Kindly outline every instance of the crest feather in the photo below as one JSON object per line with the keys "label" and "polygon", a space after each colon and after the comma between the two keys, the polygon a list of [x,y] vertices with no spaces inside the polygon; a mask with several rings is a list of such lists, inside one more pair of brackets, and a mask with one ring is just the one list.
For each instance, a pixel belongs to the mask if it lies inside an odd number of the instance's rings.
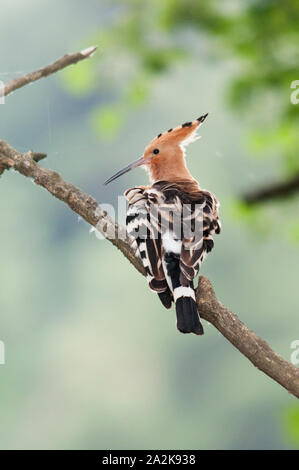
{"label": "crest feather", "polygon": [[158,135],[152,142],[157,142],[161,143],[179,145],[183,149],[200,138],[197,134],[198,129],[203,122],[207,116],[207,114],[202,116],[196,120],[188,122],[186,122],[179,126],[173,129],[172,128],[165,132]]}

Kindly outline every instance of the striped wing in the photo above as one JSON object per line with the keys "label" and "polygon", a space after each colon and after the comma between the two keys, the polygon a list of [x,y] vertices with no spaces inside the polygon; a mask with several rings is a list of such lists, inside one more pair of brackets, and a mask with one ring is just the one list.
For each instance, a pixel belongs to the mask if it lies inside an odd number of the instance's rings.
{"label": "striped wing", "polygon": [[150,288],[159,293],[170,292],[164,272],[162,260],[164,255],[164,250],[162,240],[166,232],[170,232],[173,242],[181,240],[180,257],[179,265],[180,269],[180,282],[182,286],[189,286],[191,281],[197,276],[206,254],[210,252],[214,246],[213,235],[220,233],[221,228],[218,216],[218,203],[216,199],[210,192],[201,190],[196,198],[188,198],[172,184],[162,186],[162,183],[157,183],[151,188],[137,187],[127,190],[125,194],[129,201],[129,206],[127,214],[127,233],[136,240],[139,251],[146,273]]}
{"label": "striped wing", "polygon": [[[181,272],[180,279],[182,285],[186,285],[195,278],[199,271],[202,263],[205,257],[212,249],[214,245],[213,237],[214,233],[219,234],[221,230],[221,226],[218,216],[218,202],[214,196],[207,191],[201,191],[202,196],[198,204],[194,203],[190,204],[190,210],[189,221],[188,217],[184,217],[184,230],[185,235],[182,242],[180,261],[180,268]],[[192,235],[188,236],[188,229],[191,225]],[[185,226],[188,222],[188,227]]]}
{"label": "striped wing", "polygon": [[157,194],[149,189],[142,187],[137,187],[126,190],[125,195],[129,202],[126,221],[126,225],[128,234],[135,239],[138,247],[139,254],[146,272],[146,277],[149,283],[151,289],[158,293],[163,293],[169,290],[167,282],[164,273],[162,263],[161,225],[160,220],[159,205],[157,199]]}

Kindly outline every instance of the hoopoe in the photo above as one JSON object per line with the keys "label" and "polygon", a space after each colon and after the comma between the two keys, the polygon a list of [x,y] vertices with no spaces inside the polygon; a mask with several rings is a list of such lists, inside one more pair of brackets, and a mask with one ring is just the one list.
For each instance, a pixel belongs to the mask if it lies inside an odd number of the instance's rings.
{"label": "hoopoe", "polygon": [[177,327],[180,332],[200,335],[204,334],[197,307],[193,282],[199,271],[204,258],[213,248],[213,234],[220,234],[221,226],[218,217],[219,204],[213,193],[202,189],[187,169],[185,158],[185,147],[199,138],[196,134],[198,129],[207,117],[207,113],[194,121],[185,123],[158,135],[146,148],[142,156],[107,180],[106,185],[125,173],[139,166],[144,166],[148,170],[151,182],[151,186],[137,186],[129,189],[124,193],[128,200],[126,223],[127,231],[136,245],[136,251],[142,261],[150,288],[158,294],[162,304],[169,309],[174,301],[176,307]]}

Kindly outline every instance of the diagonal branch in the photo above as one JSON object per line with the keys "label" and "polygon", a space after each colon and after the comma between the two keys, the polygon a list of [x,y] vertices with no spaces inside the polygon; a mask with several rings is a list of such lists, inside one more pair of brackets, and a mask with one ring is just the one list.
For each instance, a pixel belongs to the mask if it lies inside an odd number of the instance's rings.
{"label": "diagonal branch", "polygon": [[5,84],[4,91],[1,96],[1,88],[0,91],[0,97],[9,95],[13,91],[33,82],[57,72],[70,65],[75,64],[80,61],[84,60],[92,56],[92,54],[96,51],[97,47],[93,46],[79,52],[65,55],[51,64],[22,76],[11,80]]}
{"label": "diagonal branch", "polygon": [[142,274],[144,274],[143,268],[140,262],[136,262],[135,253],[130,244],[125,228],[120,226],[104,211],[93,197],[88,195],[70,183],[65,182],[59,174],[52,170],[45,169],[36,163],[36,159],[45,154],[37,154],[30,151],[24,154],[18,152],[3,140],[0,140],[0,174],[6,169],[13,169],[33,180],[35,184],[43,187],[55,197],[67,204],[70,208],[98,230],[118,248],[122,251],[125,256],[129,259]]}
{"label": "diagonal branch", "polygon": [[252,205],[265,202],[266,201],[274,199],[280,199],[289,197],[299,191],[299,172],[292,177],[287,180],[281,181],[276,182],[257,189],[253,191],[243,195],[242,200],[246,203]]}
{"label": "diagonal branch", "polygon": [[[145,274],[140,260],[135,255],[125,229],[117,224],[101,207],[93,197],[86,194],[81,190],[70,183],[65,182],[58,173],[42,167],[37,163],[47,155],[30,151],[24,154],[20,153],[4,141],[0,140],[0,175],[6,170],[13,169],[23,175],[30,178],[38,185],[44,188],[52,195],[66,204],[75,212],[102,233],[104,237],[116,246],[141,274]],[[197,303],[200,315],[212,324],[243,354],[258,368],[299,399],[299,369],[282,358],[273,351],[268,344],[242,323],[235,314],[221,304],[216,297],[212,285],[205,277],[200,276],[197,291]],[[13,91],[29,83],[56,72],[69,65],[91,56],[96,49],[94,46],[76,54],[67,55],[50,65],[31,73],[8,82],[5,87],[4,94],[7,95]]]}
{"label": "diagonal branch", "polygon": [[[69,207],[97,229],[123,253],[140,273],[144,274],[140,259],[136,258],[125,229],[119,225],[101,209],[96,200],[73,185],[64,181],[58,173],[41,167],[35,160],[33,152],[22,154],[18,152],[5,142],[0,140],[0,165],[7,167],[6,160],[10,161],[9,167],[30,178],[38,185],[43,187],[55,197],[66,203]],[[275,353],[265,341],[259,337],[239,320],[237,316],[219,302],[216,297],[212,286],[207,278],[200,276],[197,292],[197,303],[200,315],[212,324],[243,354],[258,368],[299,399],[299,369]]]}

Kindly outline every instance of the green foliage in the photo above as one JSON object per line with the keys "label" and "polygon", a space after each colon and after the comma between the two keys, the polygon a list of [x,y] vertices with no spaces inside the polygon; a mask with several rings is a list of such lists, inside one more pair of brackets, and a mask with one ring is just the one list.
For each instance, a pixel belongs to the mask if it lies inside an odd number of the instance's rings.
{"label": "green foliage", "polygon": [[240,200],[232,200],[229,207],[229,211],[231,218],[236,220],[240,220],[250,228],[255,227],[255,233],[260,237],[265,237],[269,235],[271,231],[271,227],[269,214],[267,212],[266,208],[262,207],[254,207],[245,203]]}
{"label": "green foliage", "polygon": [[260,156],[271,156],[276,153],[279,153],[283,162],[283,169],[286,174],[293,174],[299,171],[299,160],[298,156],[299,140],[299,134],[297,124],[288,119],[286,119],[277,125],[274,123],[267,128],[259,129],[254,129],[249,137],[249,146],[253,153],[255,153]]}
{"label": "green foliage", "polygon": [[148,77],[146,73],[144,73],[137,77],[132,83],[127,92],[127,100],[128,104],[136,108],[140,107],[146,102],[149,96],[150,88],[150,82]]}
{"label": "green foliage", "polygon": [[81,95],[88,94],[95,88],[96,84],[95,65],[93,61],[89,60],[85,60],[78,63],[74,66],[69,67],[65,69],[62,73],[62,78],[65,84],[68,88],[70,92],[76,95]]}
{"label": "green foliage", "polygon": [[295,221],[297,220],[290,222],[288,229],[288,236],[289,242],[295,245],[299,245],[299,221]]}
{"label": "green foliage", "polygon": [[299,448],[299,407],[295,405],[294,406],[288,407],[285,411],[283,417],[283,424],[284,430],[288,440],[294,445],[298,448]]}
{"label": "green foliage", "polygon": [[[155,76],[167,72],[172,65],[194,54],[193,44],[197,41],[184,40],[184,33],[189,30],[205,34],[216,44],[220,54],[230,55],[241,64],[228,92],[229,103],[239,112],[243,112],[249,116],[253,113],[257,116],[257,121],[249,131],[251,152],[262,153],[275,152],[280,154],[282,172],[291,174],[299,170],[298,146],[299,142],[299,107],[290,102],[290,83],[298,78],[299,46],[299,3],[295,0],[284,2],[275,0],[244,2],[237,0],[232,7],[216,0],[212,0],[208,2],[195,0],[146,0],[141,2],[137,0],[115,0],[114,5],[122,8],[123,12],[118,22],[98,36],[97,41],[100,45],[101,54],[97,56],[102,66],[99,74],[106,77],[106,84],[118,84],[120,92],[111,96],[112,106],[111,111],[96,112],[96,129],[102,133],[110,132],[111,128],[120,129],[121,121],[118,114],[112,112],[113,106],[121,106],[125,115],[133,108],[142,106],[148,100]],[[65,81],[73,92],[92,90],[95,84],[95,74],[90,61],[86,61],[65,73]],[[125,60],[132,63],[130,74],[126,76],[120,71],[116,80],[113,67],[109,67],[105,61],[108,56],[121,63],[121,57],[125,55]],[[269,123],[268,97],[274,104],[274,110]]]}
{"label": "green foliage", "polygon": [[92,124],[95,130],[101,133],[106,138],[113,138],[118,131],[121,127],[124,119],[124,111],[119,106],[107,105],[95,110],[92,115]]}

